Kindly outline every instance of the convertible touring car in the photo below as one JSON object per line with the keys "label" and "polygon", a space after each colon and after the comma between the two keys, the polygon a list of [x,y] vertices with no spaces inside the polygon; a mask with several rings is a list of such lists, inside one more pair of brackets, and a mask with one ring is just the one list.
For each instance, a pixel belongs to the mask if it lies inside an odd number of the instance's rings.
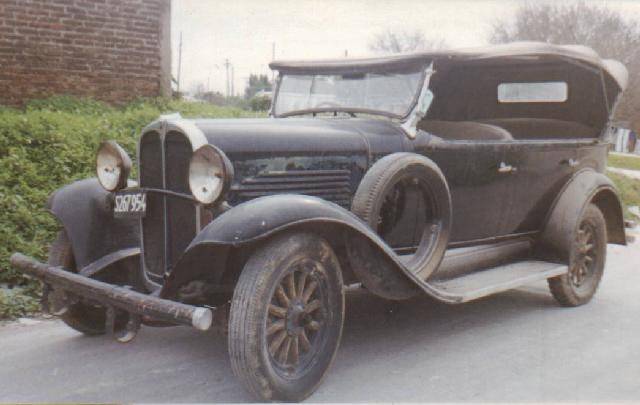
{"label": "convertible touring car", "polygon": [[275,61],[270,66],[279,73],[269,118],[258,119],[185,119],[177,115],[165,115],[142,130],[137,151],[138,180],[128,178],[133,161],[117,143],[107,140],[97,149],[96,177],[72,183],[52,193],[46,206],[62,226],[45,265],[18,253],[12,256],[13,265],[45,282],[45,304],[71,327],[89,336],[111,332],[121,341],[132,340],[140,326],[188,325],[207,331],[217,318],[226,323],[232,369],[244,386],[260,400],[303,400],[317,388],[335,356],[342,333],[346,286],[359,284],[371,293],[389,300],[403,300],[422,293],[449,304],[462,303],[544,279],[561,305],[579,306],[592,299],[603,273],[607,243],[626,244],[622,207],[612,182],[604,175],[610,134],[610,119],[627,82],[627,71],[619,61],[601,59],[591,48],[534,43],[516,43],[481,49],[431,52],[375,58],[310,61]]}

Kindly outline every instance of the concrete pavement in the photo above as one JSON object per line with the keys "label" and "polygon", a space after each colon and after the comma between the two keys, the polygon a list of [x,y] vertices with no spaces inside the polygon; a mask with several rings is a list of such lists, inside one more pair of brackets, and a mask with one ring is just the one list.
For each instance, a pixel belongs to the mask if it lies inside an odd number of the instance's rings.
{"label": "concrete pavement", "polygon": [[[459,306],[449,306],[421,298],[399,303],[390,303],[362,293],[354,294],[347,299],[347,314],[342,343],[336,360],[325,381],[309,401],[316,402],[367,401],[475,401],[600,401],[621,400],[640,401],[640,242],[629,247],[609,246],[606,272],[599,291],[591,304],[577,308],[561,308],[551,297],[544,282]],[[133,343],[122,345],[107,337],[85,338],[58,321],[45,321],[34,325],[9,324],[0,328],[0,402],[231,402],[251,400],[231,373],[225,338],[214,333],[200,333],[187,328],[144,328]]]}

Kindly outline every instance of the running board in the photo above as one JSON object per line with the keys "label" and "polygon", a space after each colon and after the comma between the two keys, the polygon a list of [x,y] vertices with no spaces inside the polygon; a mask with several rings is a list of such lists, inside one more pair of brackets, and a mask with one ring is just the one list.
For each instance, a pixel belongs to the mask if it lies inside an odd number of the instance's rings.
{"label": "running board", "polygon": [[461,303],[466,302],[490,295],[519,287],[523,285],[568,273],[568,266],[560,264],[541,261],[527,260],[495,267],[485,270],[478,271],[458,277],[446,280],[432,281],[428,283],[431,290],[449,303]]}

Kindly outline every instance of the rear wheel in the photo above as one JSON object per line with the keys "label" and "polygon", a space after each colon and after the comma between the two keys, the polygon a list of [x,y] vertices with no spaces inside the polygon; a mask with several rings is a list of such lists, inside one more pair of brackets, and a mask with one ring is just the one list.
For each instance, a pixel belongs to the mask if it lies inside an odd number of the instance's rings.
{"label": "rear wheel", "polygon": [[229,347],[232,369],[246,387],[261,400],[299,401],[309,396],[320,383],[333,360],[341,337],[344,313],[344,301],[342,277],[338,259],[327,242],[321,238],[307,233],[288,233],[271,241],[253,254],[245,266],[237,283],[231,305],[229,327]]}
{"label": "rear wheel", "polygon": [[590,301],[597,289],[603,274],[606,256],[606,223],[602,213],[595,204],[589,204],[586,208],[575,233],[574,240],[572,247],[570,267],[568,273],[548,280],[549,286],[552,294],[559,303],[565,306],[577,306],[582,305]]}
{"label": "rear wheel", "polygon": [[[81,302],[77,302],[69,306],[65,313],[61,315],[61,319],[70,327],[86,335],[92,336],[105,334],[106,330],[105,322],[106,320],[106,311],[104,307],[89,304]],[[61,230],[50,247],[47,263],[52,266],[59,266],[66,270],[74,272],[77,271],[72,251],[71,244],[65,231]]]}

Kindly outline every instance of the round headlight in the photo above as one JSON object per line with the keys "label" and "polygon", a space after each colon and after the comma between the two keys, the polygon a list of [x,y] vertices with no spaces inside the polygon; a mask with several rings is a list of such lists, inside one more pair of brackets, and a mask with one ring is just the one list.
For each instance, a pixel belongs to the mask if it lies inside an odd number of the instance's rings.
{"label": "round headlight", "polygon": [[231,182],[233,175],[233,169],[228,159],[223,152],[211,145],[204,145],[195,151],[191,159],[189,169],[189,185],[192,193],[196,200],[204,204],[211,204],[217,201],[227,190]]}
{"label": "round headlight", "polygon": [[131,167],[131,160],[123,148],[113,141],[105,141],[99,146],[96,158],[96,170],[98,179],[103,188],[109,191],[115,191],[126,187]]}

